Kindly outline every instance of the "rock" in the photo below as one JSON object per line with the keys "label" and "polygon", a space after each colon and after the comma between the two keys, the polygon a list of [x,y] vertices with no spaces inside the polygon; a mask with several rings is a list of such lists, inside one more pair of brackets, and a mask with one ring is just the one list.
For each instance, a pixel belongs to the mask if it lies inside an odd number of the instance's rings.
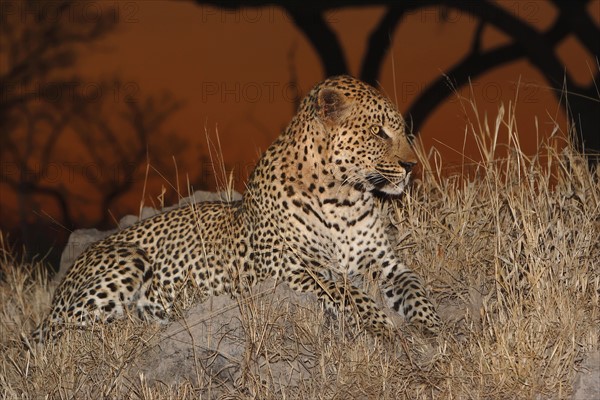
{"label": "rock", "polygon": [[58,282],[62,280],[68,269],[89,245],[104,238],[117,231],[116,229],[107,231],[103,231],[94,228],[90,229],[80,229],[73,231],[69,237],[68,242],[62,253],[60,263],[60,268],[54,280]]}
{"label": "rock", "polygon": [[170,211],[168,210],[179,207],[177,206],[173,207],[167,207],[161,211],[158,210],[151,207],[143,207],[140,216],[131,215],[127,215],[121,218],[119,222],[119,228],[123,229],[132,225],[142,220],[149,218],[162,212]]}
{"label": "rock", "polygon": [[183,206],[192,203],[196,203],[210,201],[225,201],[223,202],[237,201],[242,199],[242,195],[238,192],[234,191],[230,193],[225,191],[218,192],[196,191],[193,195],[185,198],[182,198],[179,202],[179,206]]}
{"label": "rock", "polygon": [[[170,324],[153,339],[143,357],[130,366],[127,373],[133,380],[143,374],[149,386],[160,385],[172,386],[188,381],[201,388],[215,398],[244,390],[243,372],[249,369],[260,375],[262,380],[271,384],[274,391],[297,386],[302,380],[310,377],[309,367],[304,363],[294,325],[299,319],[306,319],[308,313],[316,313],[319,308],[314,294],[297,293],[284,284],[278,284],[272,277],[254,286],[248,296],[235,299],[228,295],[213,296],[191,308],[183,319]],[[264,354],[257,352],[257,344],[260,340],[278,345],[267,347],[276,353],[269,353],[269,362],[265,361]],[[272,317],[266,326],[253,318],[257,318],[256,309]],[[262,336],[254,341],[251,332],[260,332]],[[315,321],[313,314],[309,320]]]}
{"label": "rock", "polygon": [[573,400],[581,400],[600,399],[600,351],[597,351],[588,353],[586,359],[581,366],[582,370],[578,372],[573,385],[574,394],[573,395]]}

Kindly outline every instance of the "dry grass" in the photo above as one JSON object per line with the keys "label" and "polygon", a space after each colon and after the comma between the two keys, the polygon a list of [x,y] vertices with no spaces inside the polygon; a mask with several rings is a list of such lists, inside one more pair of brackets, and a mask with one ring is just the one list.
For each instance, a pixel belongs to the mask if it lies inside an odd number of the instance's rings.
{"label": "dry grass", "polygon": [[[425,278],[446,324],[437,338],[424,337],[399,321],[399,336],[395,343],[380,343],[364,334],[346,331],[342,321],[326,317],[312,300],[286,293],[275,301],[271,290],[236,301],[191,315],[179,341],[193,350],[193,361],[185,376],[171,384],[163,379],[148,380],[141,372],[150,351],[159,354],[173,336],[158,328],[128,320],[82,332],[68,332],[57,342],[27,353],[21,346],[21,334],[30,330],[40,319],[50,298],[48,283],[39,266],[26,266],[2,252],[0,294],[0,398],[89,398],[178,399],[191,398],[326,399],[366,398],[375,399],[428,398],[493,399],[570,398],[576,370],[588,351],[598,349],[600,314],[600,178],[589,173],[583,160],[572,151],[552,143],[542,145],[538,154],[530,158],[519,151],[513,117],[502,109],[495,121],[474,124],[467,129],[478,138],[483,161],[460,176],[445,176],[443,168],[423,157],[424,173],[402,205],[392,210],[398,251],[406,262]],[[224,379],[224,370],[206,366],[207,338],[191,334],[193,326],[199,325],[198,314],[212,332],[209,340],[234,341],[241,352],[228,355],[237,368],[231,381]],[[500,134],[510,139],[503,149],[496,142]],[[236,322],[227,331],[219,315]]]}

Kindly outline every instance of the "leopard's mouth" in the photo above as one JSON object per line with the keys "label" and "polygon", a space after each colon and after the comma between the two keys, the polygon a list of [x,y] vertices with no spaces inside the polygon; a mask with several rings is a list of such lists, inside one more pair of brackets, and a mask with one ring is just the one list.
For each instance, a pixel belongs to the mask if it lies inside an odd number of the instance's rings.
{"label": "leopard's mouth", "polygon": [[389,195],[398,195],[402,194],[410,178],[410,174],[403,174],[402,176],[392,177],[383,174],[378,172],[367,174],[366,180],[373,186],[373,191]]}
{"label": "leopard's mouth", "polygon": [[391,183],[389,179],[383,175],[379,173],[372,173],[366,176],[366,178],[369,183],[377,189],[380,189],[385,186]]}

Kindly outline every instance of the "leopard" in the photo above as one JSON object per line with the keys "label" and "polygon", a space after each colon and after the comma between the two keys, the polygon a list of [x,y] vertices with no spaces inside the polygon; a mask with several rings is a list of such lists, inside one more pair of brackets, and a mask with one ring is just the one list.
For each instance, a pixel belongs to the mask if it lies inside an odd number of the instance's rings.
{"label": "leopard", "polygon": [[374,281],[390,308],[404,317],[406,321],[430,332],[438,332],[441,320],[420,277],[399,260],[390,238],[382,201],[400,198],[409,184],[412,171],[418,160],[406,122],[392,102],[374,87],[347,74],[328,78],[314,86],[303,99],[289,124],[262,155],[248,178],[243,196],[240,201],[216,201],[192,204],[151,217],[119,231],[92,245],[79,256],[56,289],[49,312],[31,335],[38,343],[59,336],[65,326],[85,327],[92,322],[109,322],[126,314],[166,323],[173,317],[178,298],[192,288],[200,300],[222,294],[241,295],[254,285],[271,277],[299,292],[315,294],[326,310],[347,316],[354,326],[377,337],[388,337],[395,327],[385,310],[365,289],[367,278]]}

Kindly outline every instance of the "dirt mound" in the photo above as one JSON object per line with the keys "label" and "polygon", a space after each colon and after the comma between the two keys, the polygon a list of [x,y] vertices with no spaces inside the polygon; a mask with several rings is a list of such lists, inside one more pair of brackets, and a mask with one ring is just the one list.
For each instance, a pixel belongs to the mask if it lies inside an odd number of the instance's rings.
{"label": "dirt mound", "polygon": [[[304,314],[304,321],[314,321],[319,311],[316,299],[313,295],[295,293],[285,284],[276,285],[275,280],[269,279],[256,287],[241,300],[225,295],[213,297],[189,310],[182,320],[173,323],[155,337],[148,350],[129,371],[133,379],[142,374],[148,385],[178,385],[187,380],[197,387],[203,387],[213,397],[230,393],[250,392],[244,386],[255,387],[256,381],[249,384],[246,380],[259,378],[272,390],[278,391],[283,385],[288,391],[302,380],[308,378],[311,366],[303,363],[297,340],[303,336],[297,320]],[[264,348],[277,349],[275,354],[264,354]],[[273,347],[273,341],[279,342]]]}

